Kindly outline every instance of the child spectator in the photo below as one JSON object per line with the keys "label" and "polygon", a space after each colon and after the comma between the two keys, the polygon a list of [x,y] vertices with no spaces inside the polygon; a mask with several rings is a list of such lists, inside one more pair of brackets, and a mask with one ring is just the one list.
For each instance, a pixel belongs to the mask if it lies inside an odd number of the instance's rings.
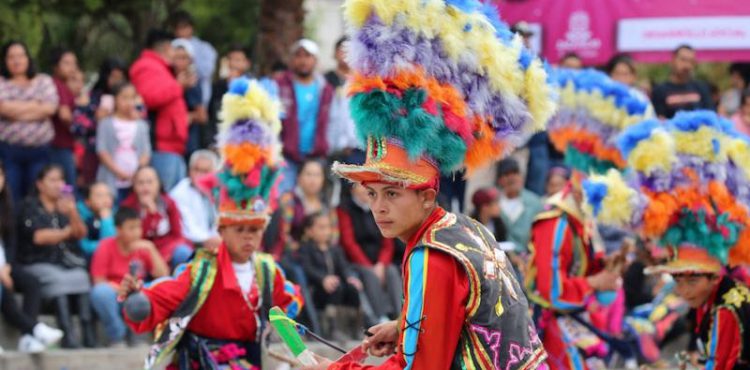
{"label": "child spectator", "polygon": [[146,166],[138,169],[133,178],[133,192],[120,205],[132,208],[140,213],[144,238],[154,243],[165,261],[169,262],[173,267],[187,261],[192,253],[192,249],[182,236],[181,221],[179,210],[173,200],[163,191],[161,183],[156,171],[153,167]]}
{"label": "child spectator", "polygon": [[322,311],[323,334],[331,338],[339,339],[342,335],[340,329],[347,328],[352,330],[351,337],[356,339],[359,325],[353,324],[359,314],[360,300],[360,292],[364,287],[348,264],[341,249],[336,245],[332,245],[332,223],[328,212],[319,211],[305,217],[302,224],[303,236],[303,242],[300,248],[300,258],[308,281],[313,290],[313,299],[316,308]]}
{"label": "child spectator", "polygon": [[80,70],[75,70],[66,81],[67,86],[75,98],[75,105],[73,111],[73,120],[71,128],[75,140],[74,155],[76,160],[79,176],[77,180],[80,185],[93,183],[96,175],[96,171],[98,164],[98,159],[96,156],[96,129],[95,110],[96,108],[92,102],[88,93],[85,89],[85,74]]}
{"label": "child spectator", "polygon": [[112,117],[108,117],[100,122],[97,132],[97,152],[101,163],[97,175],[97,180],[106,183],[116,193],[118,202],[124,199],[130,191],[133,176],[138,168],[148,164],[151,156],[151,148],[147,124],[140,119],[136,108],[137,102],[137,94],[135,88],[129,82],[117,86],[113,89],[115,98],[115,112]]}
{"label": "child spectator", "polygon": [[113,216],[113,196],[111,190],[105,183],[98,182],[84,189],[84,200],[79,201],[77,205],[79,214],[83,221],[86,225],[88,233],[80,242],[81,248],[89,261],[99,245],[101,240],[114,236],[116,231]]}
{"label": "child spectator", "polygon": [[91,275],[94,286],[91,292],[91,301],[93,307],[104,326],[109,340],[110,347],[119,347],[123,346],[127,331],[120,310],[117,295],[120,283],[133,265],[138,278],[145,281],[166,276],[170,271],[153,243],[142,238],[142,227],[139,213],[132,208],[122,207],[115,213],[116,236],[102,240],[101,244],[94,254],[90,270]]}

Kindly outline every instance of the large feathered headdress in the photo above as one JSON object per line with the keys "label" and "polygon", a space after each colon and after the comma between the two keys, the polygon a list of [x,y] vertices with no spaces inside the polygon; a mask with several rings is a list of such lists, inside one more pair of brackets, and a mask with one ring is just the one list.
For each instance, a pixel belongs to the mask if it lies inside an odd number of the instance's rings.
{"label": "large feathered headdress", "polygon": [[725,264],[734,265],[750,262],[750,139],[736,132],[730,122],[709,111],[679,112],[672,120],[664,123],[654,120],[648,120],[626,129],[617,140],[622,154],[630,168],[624,178],[618,171],[611,171],[605,175],[593,177],[583,184],[587,202],[600,222],[633,229],[646,238],[658,240],[671,251],[672,258],[667,264],[654,270],[674,273],[697,272],[718,273]]}
{"label": "large feathered headdress", "polygon": [[348,60],[355,74],[349,81],[352,115],[360,138],[367,146],[367,161],[361,166],[334,164],[333,171],[355,182],[388,182],[410,187],[435,187],[440,174],[448,174],[465,167],[470,172],[488,162],[497,159],[525,141],[533,132],[542,129],[554,110],[552,95],[543,63],[522,46],[521,38],[513,35],[500,19],[494,6],[474,0],[348,0],[345,4],[345,13],[349,26]]}
{"label": "large feathered headdress", "polygon": [[625,160],[616,146],[615,139],[622,130],[652,116],[649,102],[637,91],[626,85],[613,80],[602,72],[591,69],[579,70],[559,69],[554,71],[554,75],[560,87],[558,111],[548,124],[548,133],[551,141],[557,149],[565,154],[566,165],[585,174],[594,173],[605,173],[609,168],[624,169]]}
{"label": "large feathered headdress", "polygon": [[202,181],[200,187],[210,195],[219,210],[219,225],[246,224],[265,225],[268,219],[282,160],[279,134],[281,127],[280,118],[280,102],[270,91],[270,86],[261,81],[240,77],[232,81],[222,101],[218,142],[223,164],[221,170],[213,176]]}

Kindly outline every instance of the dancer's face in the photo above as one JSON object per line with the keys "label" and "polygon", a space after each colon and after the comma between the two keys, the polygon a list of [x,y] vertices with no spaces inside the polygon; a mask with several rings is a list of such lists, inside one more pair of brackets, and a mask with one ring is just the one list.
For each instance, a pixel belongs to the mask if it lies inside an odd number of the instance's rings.
{"label": "dancer's face", "polygon": [[678,295],[686,301],[691,308],[698,308],[707,302],[719,281],[718,277],[714,275],[696,274],[682,274],[674,276],[676,282],[675,291]]}
{"label": "dancer's face", "polygon": [[259,225],[233,225],[220,227],[219,232],[232,261],[239,263],[247,262],[251,258],[252,254],[260,248],[261,243],[264,230],[264,227]]}
{"label": "dancer's face", "polygon": [[418,190],[406,189],[397,185],[382,183],[369,183],[365,185],[370,203],[370,207],[376,222],[383,236],[389,238],[399,238],[406,243],[416,232],[435,207],[437,194],[434,189]]}

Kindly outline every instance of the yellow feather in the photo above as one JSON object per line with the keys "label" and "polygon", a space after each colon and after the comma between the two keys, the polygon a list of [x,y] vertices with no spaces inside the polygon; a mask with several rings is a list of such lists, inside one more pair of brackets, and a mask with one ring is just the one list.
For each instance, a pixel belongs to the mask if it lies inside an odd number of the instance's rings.
{"label": "yellow feather", "polygon": [[[674,132],[675,141],[677,145],[676,148],[679,153],[688,154],[698,156],[710,161],[725,161],[727,155],[726,144],[729,140],[727,136],[720,133],[708,127],[704,126],[693,132]],[[713,141],[714,139],[719,141],[719,152],[715,153]]]}
{"label": "yellow feather", "polygon": [[[605,184],[607,188],[607,193],[605,197],[602,201],[600,210],[596,217],[598,221],[609,225],[620,226],[625,226],[629,224],[632,213],[633,213],[632,206],[637,202],[638,194],[637,190],[630,187],[623,179],[619,171],[611,169],[604,175],[592,175],[588,180],[595,183]],[[592,206],[586,202],[583,209],[589,214],[593,214]]]}
{"label": "yellow feather", "polygon": [[673,164],[677,159],[675,151],[676,149],[674,139],[672,136],[662,129],[658,129],[652,133],[650,138],[639,142],[636,146],[630,153],[627,159],[629,166],[649,176],[655,170],[659,170],[670,171]]}
{"label": "yellow feather", "polygon": [[526,88],[523,95],[528,103],[529,110],[533,119],[533,128],[536,130],[543,130],[556,109],[555,102],[550,97],[551,93],[548,86],[545,82],[547,77],[540,61],[534,60],[527,70],[525,76],[526,79],[525,84]]}
{"label": "yellow feather", "polygon": [[219,117],[221,121],[220,128],[221,131],[228,130],[237,120],[254,119],[264,123],[270,128],[273,133],[278,134],[281,129],[281,123],[279,118],[281,110],[280,102],[269,95],[264,89],[260,87],[256,81],[251,81],[246,93],[243,97],[233,94],[224,94],[222,101],[222,108]]}
{"label": "yellow feather", "polygon": [[744,140],[735,138],[730,141],[727,150],[729,156],[735,165],[742,169],[743,172],[747,178],[750,178],[750,145]]}

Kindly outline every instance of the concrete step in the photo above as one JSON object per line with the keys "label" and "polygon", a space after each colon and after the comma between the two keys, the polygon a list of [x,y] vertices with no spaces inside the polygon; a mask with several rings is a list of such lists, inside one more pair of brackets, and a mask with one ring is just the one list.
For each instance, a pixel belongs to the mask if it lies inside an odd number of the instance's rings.
{"label": "concrete step", "polygon": [[[119,370],[136,370],[141,369],[149,346],[143,345],[135,348],[119,349],[109,349],[105,348],[97,349],[65,350],[50,350],[40,354],[30,355],[13,351],[0,354],[0,370],[87,370],[96,369]],[[316,353],[336,359],[341,354],[317,342],[308,343],[309,348]],[[275,359],[265,356],[263,369],[290,369],[285,364]],[[270,348],[279,353],[289,353],[276,342]],[[352,348],[360,342],[350,342],[342,344],[342,348]],[[378,359],[371,359],[368,363],[375,364],[379,363]],[[167,365],[165,364],[155,370],[162,370]]]}

